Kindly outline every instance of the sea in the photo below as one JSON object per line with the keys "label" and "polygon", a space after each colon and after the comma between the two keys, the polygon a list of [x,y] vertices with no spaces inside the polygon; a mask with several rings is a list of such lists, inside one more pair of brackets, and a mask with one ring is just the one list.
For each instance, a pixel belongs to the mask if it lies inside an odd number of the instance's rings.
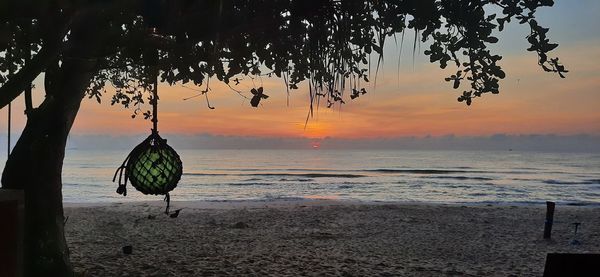
{"label": "sea", "polygon": [[[500,204],[519,205],[542,204],[548,201],[569,205],[600,205],[600,154],[572,153],[549,153],[508,151],[476,151],[336,150],[313,149],[307,150],[185,150],[178,150],[184,165],[184,173],[178,185],[170,194],[172,201],[258,201],[327,199],[372,202],[391,202],[469,204]],[[106,151],[69,149],[66,153],[63,171],[63,198],[66,203],[128,202],[133,201],[163,200],[162,196],[144,195],[129,186],[126,198],[116,193],[117,184],[112,182],[115,171],[129,152],[113,150]]]}

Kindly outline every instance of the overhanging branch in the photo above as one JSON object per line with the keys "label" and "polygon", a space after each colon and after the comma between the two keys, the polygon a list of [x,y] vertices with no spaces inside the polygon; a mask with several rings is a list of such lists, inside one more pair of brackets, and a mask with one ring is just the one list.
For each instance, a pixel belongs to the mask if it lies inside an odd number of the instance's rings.
{"label": "overhanging branch", "polygon": [[11,102],[28,88],[36,77],[40,75],[45,70],[49,63],[56,59],[60,52],[60,48],[71,21],[70,19],[66,18],[66,20],[62,21],[56,26],[55,31],[48,34],[43,41],[43,46],[37,54],[28,61],[18,72],[8,79],[0,89],[0,108],[3,108]]}
{"label": "overhanging branch", "polygon": [[11,102],[23,92],[46,67],[49,62],[55,59],[58,53],[58,44],[48,45],[42,48],[34,58],[27,64],[7,81],[0,89],[0,108],[3,108]]}

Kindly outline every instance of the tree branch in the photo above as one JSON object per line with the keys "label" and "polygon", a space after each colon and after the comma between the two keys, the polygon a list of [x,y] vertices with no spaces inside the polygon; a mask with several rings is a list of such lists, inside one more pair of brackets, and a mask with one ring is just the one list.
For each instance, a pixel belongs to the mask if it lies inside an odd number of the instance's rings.
{"label": "tree branch", "polygon": [[0,88],[0,108],[2,108],[11,102],[23,92],[46,67],[48,63],[56,57],[58,53],[58,44],[54,43],[43,47],[33,59],[11,78]]}
{"label": "tree branch", "polygon": [[27,89],[36,77],[44,71],[49,63],[58,57],[63,40],[70,25],[71,21],[67,19],[58,24],[53,34],[48,34],[44,40],[43,46],[38,53],[15,74],[7,80],[7,81],[0,89],[0,109],[6,106]]}

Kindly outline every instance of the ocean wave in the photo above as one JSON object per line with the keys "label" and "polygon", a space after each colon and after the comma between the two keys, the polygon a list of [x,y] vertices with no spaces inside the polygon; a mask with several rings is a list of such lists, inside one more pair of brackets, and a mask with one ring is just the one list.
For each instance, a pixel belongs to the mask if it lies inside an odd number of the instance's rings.
{"label": "ocean wave", "polygon": [[280,179],[279,180],[279,181],[284,182],[288,182],[292,181],[297,182],[308,182],[313,181],[313,179],[307,178],[287,179],[289,178],[282,178]]}
{"label": "ocean wave", "polygon": [[426,177],[421,177],[424,178],[443,179],[447,179],[466,180],[476,180],[487,181],[494,180],[493,178],[485,177],[480,177],[462,176],[428,176]]}
{"label": "ocean wave", "polygon": [[485,196],[489,196],[491,194],[485,193],[469,193],[468,196],[479,197]]}
{"label": "ocean wave", "polygon": [[344,181],[337,184],[348,185],[373,185],[382,184],[382,182],[360,182]]}
{"label": "ocean wave", "polygon": [[370,169],[364,171],[370,172],[391,173],[399,173],[420,174],[443,174],[464,173],[480,172],[482,171],[477,171],[457,170],[453,170],[433,169]]}
{"label": "ocean wave", "polygon": [[568,185],[578,185],[595,184],[594,182],[588,181],[587,180],[583,181],[566,181],[560,180],[550,179],[548,180],[542,180],[543,183],[548,184]]}
{"label": "ocean wave", "polygon": [[267,186],[274,185],[271,183],[267,183],[255,182],[251,182],[249,183],[229,183],[226,185],[233,186]]}
{"label": "ocean wave", "polygon": [[447,185],[448,188],[464,188],[468,189],[472,188],[471,186],[461,185]]}
{"label": "ocean wave", "polygon": [[187,172],[189,173],[183,173],[184,176],[273,176],[277,177],[282,176],[280,177],[290,176],[294,177],[317,178],[354,178],[367,177],[366,175],[358,174],[349,174],[341,173],[337,174],[333,173],[329,174],[330,173],[247,173],[249,174],[243,173],[234,173],[230,174],[216,173],[193,173]]}
{"label": "ocean wave", "polygon": [[366,175],[358,174],[339,174],[317,173],[301,173],[297,174],[293,173],[266,173],[262,174],[257,174],[255,175],[264,176],[294,176],[312,178],[320,178],[324,177],[337,178],[356,178],[367,177]]}
{"label": "ocean wave", "polygon": [[248,172],[281,171],[285,172],[286,171],[299,172],[297,171],[303,172],[301,171],[308,172],[325,172],[340,171],[337,169],[330,169],[308,168],[205,168],[205,170],[212,171],[223,171],[230,172],[228,171]]}
{"label": "ocean wave", "polygon": [[63,183],[63,186],[67,186],[82,187],[104,187],[107,185],[104,183],[76,183],[78,184],[72,183]]}
{"label": "ocean wave", "polygon": [[[192,173],[186,172],[181,174],[184,176],[224,176],[237,175],[235,174],[216,173]],[[244,175],[246,174],[241,174]]]}
{"label": "ocean wave", "polygon": [[540,181],[540,180],[533,178],[512,178],[508,180],[519,181]]}
{"label": "ocean wave", "polygon": [[517,168],[513,168],[511,169],[518,170],[528,170],[535,171],[544,170],[540,168],[530,167],[519,167]]}
{"label": "ocean wave", "polygon": [[248,179],[242,180],[242,181],[246,182],[259,181],[263,179],[259,178],[250,178]]}
{"label": "ocean wave", "polygon": [[589,202],[566,202],[563,204],[570,206],[595,206],[599,205],[597,203]]}
{"label": "ocean wave", "polygon": [[269,193],[268,193],[264,195],[264,198],[261,198],[257,200],[268,201],[273,201],[277,200],[288,201],[292,201],[307,200],[306,198],[297,196],[289,196],[277,195],[273,195]]}

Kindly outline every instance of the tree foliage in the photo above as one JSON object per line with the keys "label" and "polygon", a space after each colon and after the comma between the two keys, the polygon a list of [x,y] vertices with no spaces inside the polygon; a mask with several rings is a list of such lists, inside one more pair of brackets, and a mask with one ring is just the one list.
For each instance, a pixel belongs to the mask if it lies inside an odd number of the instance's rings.
{"label": "tree foliage", "polygon": [[[145,101],[152,103],[151,92],[157,78],[172,85],[190,83],[202,87],[204,95],[209,92],[211,79],[223,82],[248,99],[251,106],[257,106],[271,94],[260,87],[244,91],[235,88],[245,76],[276,76],[282,78],[289,92],[304,81],[308,83],[311,105],[324,102],[329,106],[359,97],[367,92],[365,87],[373,68],[376,76],[383,57],[384,45],[391,37],[415,31],[415,40],[430,41],[430,47],[423,53],[444,69],[450,63],[457,67],[456,73],[446,79],[455,88],[463,91],[458,100],[470,105],[474,98],[499,91],[499,80],[506,77],[500,66],[501,57],[487,48],[499,40],[493,35],[511,21],[528,26],[532,32],[526,38],[531,46],[527,49],[537,54],[542,70],[558,73],[563,78],[566,71],[557,58],[547,56],[557,45],[547,39],[548,29],[541,27],[534,17],[538,8],[553,5],[553,0],[166,0],[0,0],[0,109],[28,89],[34,79],[44,73],[45,98],[35,110],[27,104],[27,123],[6,164],[1,180],[3,188],[24,190],[27,209],[25,224],[25,267],[27,276],[73,276],[64,231],[64,215],[62,207],[62,167],[67,138],[84,96],[95,98],[99,103],[107,92],[107,85],[116,88],[110,103],[135,108],[134,116]],[[142,113],[147,119],[153,115],[147,111]]]}
{"label": "tree foliage", "polygon": [[[87,96],[100,102],[108,84],[116,89],[110,103],[137,107],[150,97],[143,93],[152,87],[155,70],[159,69],[161,82],[190,84],[207,87],[202,93],[208,93],[211,78],[227,84],[234,90],[252,97],[251,105],[255,106],[268,95],[240,91],[234,87],[244,75],[276,76],[282,78],[288,89],[297,89],[300,82],[308,81],[311,104],[325,100],[328,106],[366,94],[365,83],[369,81],[371,56],[377,70],[383,57],[384,45],[392,36],[408,31],[415,32],[423,42],[430,41],[430,47],[423,53],[444,69],[451,63],[457,67],[456,73],[446,79],[454,89],[463,88],[458,100],[470,105],[473,99],[487,93],[499,93],[499,80],[506,76],[499,64],[502,57],[487,47],[499,41],[494,35],[512,21],[527,25],[531,31],[526,39],[532,45],[527,50],[537,53],[539,66],[545,71],[556,72],[563,78],[566,71],[557,58],[549,58],[547,53],[558,46],[547,39],[548,29],[541,27],[535,19],[537,8],[554,5],[552,0],[378,0],[352,1],[326,0],[223,0],[219,1],[199,0],[106,0],[36,1],[34,6],[28,1],[4,1],[0,6],[0,101],[3,106],[16,97],[39,73],[45,73],[46,90],[54,84],[53,75],[68,58],[94,61],[94,76],[87,91]],[[97,42],[94,47],[78,48],[78,39],[94,35]]]}

